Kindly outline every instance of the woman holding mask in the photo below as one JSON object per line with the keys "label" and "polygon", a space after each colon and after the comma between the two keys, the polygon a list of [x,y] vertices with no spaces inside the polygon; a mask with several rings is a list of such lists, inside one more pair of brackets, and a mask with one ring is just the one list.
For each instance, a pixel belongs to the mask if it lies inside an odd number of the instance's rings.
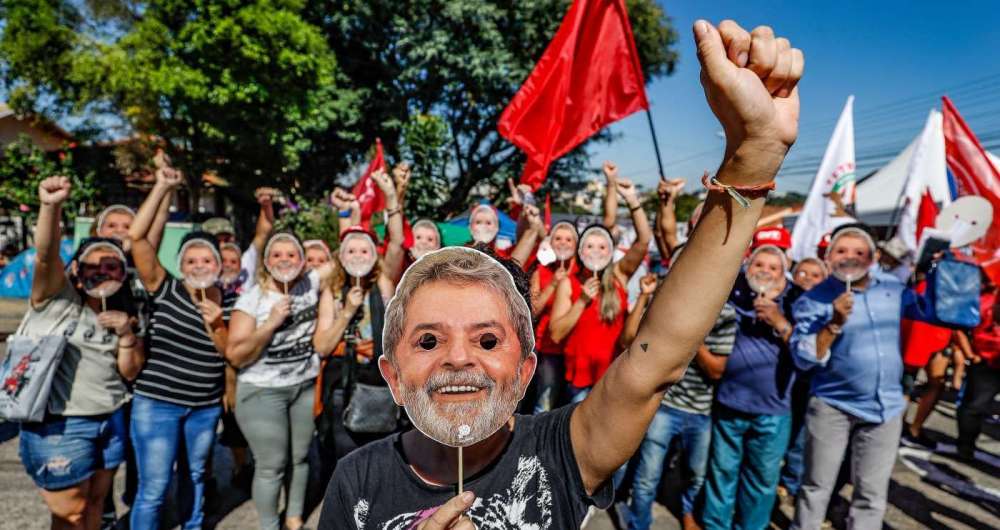
{"label": "woman holding mask", "polygon": [[225,353],[226,360],[237,368],[236,419],[256,458],[252,492],[262,530],[276,530],[280,528],[279,492],[283,484],[288,483],[285,526],[291,530],[301,528],[308,473],[307,455],[313,432],[312,409],[315,379],[319,370],[319,356],[312,345],[321,276],[333,269],[329,265],[304,273],[305,252],[297,236],[286,231],[271,236],[266,243],[257,275],[257,283],[238,298],[230,320],[229,339]]}
{"label": "woman holding mask", "polygon": [[221,354],[226,348],[227,330],[223,320],[221,290],[215,286],[222,268],[222,261],[215,238],[206,232],[192,232],[185,236],[178,254],[180,279],[169,274],[157,258],[158,248],[147,239],[148,233],[163,231],[154,218],[162,202],[169,202],[173,191],[182,181],[181,174],[171,168],[160,168],[156,174],[156,183],[141,207],[129,231],[132,242],[131,249],[139,276],[152,302],[147,362],[136,381],[130,427],[138,468],[138,490],[130,515],[130,528],[154,530],[159,527],[160,513],[166,497],[175,464],[183,447],[193,497],[188,512],[182,514],[183,528],[201,528],[203,521],[203,500],[206,466],[215,438],[225,386],[225,362]]}
{"label": "woman holding mask", "polygon": [[564,221],[555,224],[551,231],[549,241],[556,260],[547,264],[539,264],[531,276],[531,310],[537,321],[535,328],[536,336],[536,348],[539,354],[537,381],[538,399],[533,412],[538,413],[550,410],[562,404],[566,372],[564,354],[564,344],[551,339],[548,332],[557,288],[564,279],[570,281],[571,297],[578,298],[582,286],[577,275],[579,268],[576,258],[578,236],[576,228],[573,224]]}
{"label": "woman holding mask", "polygon": [[[385,305],[395,292],[395,282],[386,273],[376,251],[377,245],[374,235],[358,227],[344,232],[339,249],[339,259],[343,273],[333,278],[321,291],[318,312],[318,321],[312,343],[318,352],[334,355],[323,366],[321,381],[320,411],[317,420],[318,437],[325,454],[339,458],[358,447],[389,433],[356,433],[348,431],[343,422],[343,413],[350,400],[349,390],[354,382],[375,386],[386,386],[377,368],[377,358],[382,355],[381,341]],[[324,469],[331,472],[334,458],[324,462]]]}
{"label": "woman holding mask", "polygon": [[20,457],[51,512],[53,528],[99,527],[105,497],[110,488],[115,471],[124,458],[125,424],[121,408],[128,399],[127,381],[136,377],[145,360],[142,345],[133,332],[129,289],[120,289],[125,279],[125,255],[115,239],[85,238],[66,271],[59,256],[59,226],[62,204],[69,196],[71,185],[66,177],[49,177],[39,184],[40,207],[35,236],[37,254],[25,335],[63,334],[68,340],[51,386],[47,416],[43,422],[21,424]]}
{"label": "woman holding mask", "polygon": [[574,293],[573,284],[569,279],[563,279],[557,287],[548,336],[555,342],[565,341],[566,373],[571,401],[576,402],[582,401],[607,369],[621,347],[620,341],[628,306],[625,286],[643,261],[652,237],[652,231],[638,198],[634,185],[627,179],[616,179],[616,190],[628,206],[637,235],[636,240],[619,262],[613,264],[614,243],[611,233],[603,226],[593,225],[585,230],[578,241],[577,258],[582,265],[576,273],[581,288],[578,294]]}

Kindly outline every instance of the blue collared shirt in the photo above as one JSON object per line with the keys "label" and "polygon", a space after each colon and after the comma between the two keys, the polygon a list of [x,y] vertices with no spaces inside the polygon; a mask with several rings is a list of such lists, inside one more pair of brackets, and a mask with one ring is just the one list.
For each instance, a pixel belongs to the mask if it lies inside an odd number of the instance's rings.
{"label": "blue collared shirt", "polygon": [[900,317],[924,321],[931,320],[933,313],[929,299],[915,293],[894,276],[872,270],[866,290],[855,293],[853,310],[843,328],[843,333],[835,339],[826,357],[818,361],[816,354],[816,335],[833,317],[833,300],[845,291],[847,285],[831,276],[799,298],[793,306],[795,327],[790,346],[797,364],[803,370],[813,368],[812,394],[837,409],[871,423],[883,423],[899,415],[905,408],[902,384],[903,368],[900,346]]}
{"label": "blue collared shirt", "polygon": [[[738,331],[722,377],[718,384],[716,398],[719,403],[735,410],[750,414],[785,415],[790,413],[791,389],[797,373],[787,345],[776,335],[773,328],[757,318],[753,305],[756,294],[747,283],[745,276],[741,272],[730,295],[729,303],[736,311],[738,318]],[[789,282],[776,300],[783,315],[791,315],[792,302],[801,294],[801,289]]]}

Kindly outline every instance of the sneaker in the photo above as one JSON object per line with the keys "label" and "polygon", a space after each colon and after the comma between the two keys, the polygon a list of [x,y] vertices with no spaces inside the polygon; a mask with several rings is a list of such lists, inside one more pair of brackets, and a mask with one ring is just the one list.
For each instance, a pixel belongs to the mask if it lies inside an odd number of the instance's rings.
{"label": "sneaker", "polygon": [[907,428],[903,433],[901,439],[901,444],[907,447],[932,451],[937,450],[937,443],[926,436],[923,432],[918,436],[913,436]]}

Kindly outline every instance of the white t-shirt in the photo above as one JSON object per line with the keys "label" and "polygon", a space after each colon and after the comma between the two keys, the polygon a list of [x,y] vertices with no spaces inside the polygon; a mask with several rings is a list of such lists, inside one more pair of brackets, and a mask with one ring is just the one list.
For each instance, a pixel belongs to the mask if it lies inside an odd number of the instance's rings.
{"label": "white t-shirt", "polygon": [[[258,386],[274,388],[295,385],[317,377],[319,369],[319,357],[312,345],[312,340],[317,318],[319,286],[319,274],[314,270],[305,275],[290,289],[291,311],[284,324],[276,331],[256,362],[239,370],[238,381]],[[233,308],[255,318],[257,326],[266,321],[272,308],[283,297],[281,293],[263,290],[259,285],[255,284],[240,296]]]}
{"label": "white t-shirt", "polygon": [[256,245],[252,244],[241,254],[241,272],[240,277],[243,282],[238,292],[245,293],[251,289],[256,283],[256,275],[258,259],[258,253]]}

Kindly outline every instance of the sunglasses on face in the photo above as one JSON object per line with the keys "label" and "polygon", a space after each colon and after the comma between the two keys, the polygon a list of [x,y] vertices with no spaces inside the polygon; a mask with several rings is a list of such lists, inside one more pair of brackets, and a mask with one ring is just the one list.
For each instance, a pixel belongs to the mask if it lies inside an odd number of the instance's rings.
{"label": "sunglasses on face", "polygon": [[125,265],[121,260],[111,257],[102,257],[98,263],[80,263],[79,268],[79,276],[82,282],[86,284],[91,283],[100,283],[106,281],[124,281],[125,277]]}

